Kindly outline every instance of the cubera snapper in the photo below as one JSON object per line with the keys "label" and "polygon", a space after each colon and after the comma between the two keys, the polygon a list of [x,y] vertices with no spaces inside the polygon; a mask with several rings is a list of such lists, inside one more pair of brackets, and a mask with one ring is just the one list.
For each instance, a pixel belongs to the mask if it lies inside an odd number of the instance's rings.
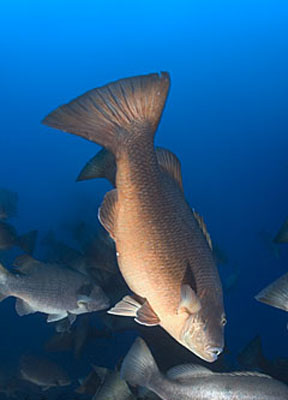
{"label": "cubera snapper", "polygon": [[16,311],[21,316],[37,312],[48,314],[47,322],[52,322],[61,320],[68,317],[71,323],[75,320],[77,315],[89,312],[97,311],[109,308],[109,300],[101,288],[97,284],[93,283],[84,275],[67,267],[56,264],[46,264],[36,260],[29,256],[20,258],[22,262],[16,273],[7,270],[0,263],[0,301],[11,296],[16,298]]}
{"label": "cubera snapper", "polygon": [[148,347],[142,339],[138,338],[134,343],[125,358],[121,368],[121,377],[132,385],[143,386],[157,394],[161,399],[166,400],[176,399],[179,400],[248,400],[288,400],[288,386],[266,375],[255,372],[246,372],[216,373],[211,371],[205,367],[194,364],[188,364],[180,365],[171,369],[164,375],[160,372],[156,363]]}
{"label": "cubera snapper", "polygon": [[48,115],[42,122],[46,125],[76,134],[99,144],[113,153],[117,163],[116,182],[116,189],[107,193],[99,211],[99,219],[115,242],[120,270],[129,287],[136,297],[127,296],[110,311],[116,314],[134,316],[136,321],[147,326],[160,325],[180,343],[206,361],[213,362],[222,351],[224,346],[224,327],[226,320],[223,303],[222,287],[209,242],[203,232],[203,221],[191,209],[185,199],[181,185],[175,185],[175,179],[164,174],[158,162],[154,145],[154,136],[160,120],[170,85],[169,73],[161,73],[123,79],[90,91],[69,103],[60,107]]}

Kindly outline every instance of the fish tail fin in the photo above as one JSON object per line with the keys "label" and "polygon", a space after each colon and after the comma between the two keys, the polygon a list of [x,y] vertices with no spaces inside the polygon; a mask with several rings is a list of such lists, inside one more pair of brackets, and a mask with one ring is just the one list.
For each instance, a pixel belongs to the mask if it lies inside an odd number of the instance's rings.
{"label": "fish tail fin", "polygon": [[92,141],[106,148],[116,155],[127,140],[127,136],[140,132],[144,132],[148,134],[154,135],[160,120],[161,116],[166,100],[170,83],[169,75],[166,71],[160,74],[156,73],[122,79],[92,90],[73,100],[69,103],[59,107],[44,118],[43,123],[51,127],[75,134]]}
{"label": "fish tail fin", "polygon": [[152,380],[155,376],[160,374],[158,367],[149,349],[144,340],[138,337],[134,343],[125,357],[120,370],[121,378],[125,380],[130,384],[134,386],[141,386],[149,388],[153,387]]}
{"label": "fish tail fin", "polygon": [[288,306],[287,308],[288,300],[288,273],[286,273],[271,284],[258,293],[255,297],[256,300],[277,308],[282,309],[288,312]]}
{"label": "fish tail fin", "polygon": [[32,254],[34,250],[38,232],[37,230],[33,230],[23,235],[18,238],[18,246],[22,248],[24,252],[29,253],[27,254]]}
{"label": "fish tail fin", "polygon": [[111,184],[115,187],[116,164],[114,155],[109,151],[104,148],[98,152],[92,159],[90,159],[81,171],[76,180],[77,181],[81,181],[91,179],[100,178],[104,178],[110,181]]}

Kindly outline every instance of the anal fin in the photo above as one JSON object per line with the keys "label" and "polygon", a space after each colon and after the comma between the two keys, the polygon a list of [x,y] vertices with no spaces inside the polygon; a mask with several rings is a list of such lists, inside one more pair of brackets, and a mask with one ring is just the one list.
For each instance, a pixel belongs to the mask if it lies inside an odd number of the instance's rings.
{"label": "anal fin", "polygon": [[56,314],[49,314],[47,318],[47,323],[60,321],[61,320],[67,317],[68,315],[67,311],[62,313]]}
{"label": "anal fin", "polygon": [[151,307],[147,300],[146,300],[144,304],[138,309],[137,314],[135,321],[142,325],[149,326],[155,326],[159,325],[160,321],[160,320],[157,315]]}
{"label": "anal fin", "polygon": [[134,320],[138,323],[142,325],[149,326],[155,326],[159,325],[160,321],[158,317],[152,308],[147,300],[144,300],[144,303],[142,304],[131,296],[125,296],[121,301],[108,311],[109,314],[124,316],[134,317]]}

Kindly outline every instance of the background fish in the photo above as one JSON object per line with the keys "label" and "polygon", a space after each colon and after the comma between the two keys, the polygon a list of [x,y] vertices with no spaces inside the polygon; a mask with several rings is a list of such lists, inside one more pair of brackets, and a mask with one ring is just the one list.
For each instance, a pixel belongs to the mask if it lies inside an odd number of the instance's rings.
{"label": "background fish", "polygon": [[17,215],[18,201],[18,197],[17,193],[11,191],[3,188],[0,188],[0,220],[8,219]]}
{"label": "background fish", "polygon": [[259,301],[272,306],[283,310],[288,312],[288,273],[286,273],[271,284],[259,292],[254,298]]}
{"label": "background fish", "polygon": [[169,370],[165,377],[161,374],[150,351],[143,340],[138,338],[129,351],[123,362],[121,369],[121,377],[126,380],[132,385],[141,385],[151,390],[160,396],[163,400],[176,399],[182,400],[191,399],[206,399],[217,400],[221,398],[228,400],[240,399],[273,400],[287,400],[288,396],[288,386],[264,374],[249,372],[215,373],[204,367],[193,364],[180,365]]}
{"label": "background fish", "polygon": [[52,387],[63,386],[67,386],[71,384],[71,381],[66,371],[59,365],[47,359],[37,357],[33,355],[26,355],[21,358],[19,366],[21,377],[26,380],[40,387],[44,390],[46,390]]}
{"label": "background fish", "polygon": [[277,234],[273,240],[274,243],[288,243],[288,217],[284,222]]}
{"label": "background fish", "polygon": [[111,151],[115,156],[117,161],[116,190],[107,193],[99,211],[100,221],[115,241],[120,269],[129,287],[138,297],[137,299],[126,298],[110,311],[120,315],[134,316],[137,322],[149,326],[160,325],[183,345],[205,360],[213,362],[222,351],[224,345],[223,330],[226,320],[223,305],[221,284],[210,246],[210,237],[205,235],[205,223],[196,213],[192,213],[183,195],[181,184],[175,185],[175,177],[163,175],[158,164],[153,141],[166,99],[170,83],[168,73],[162,73],[161,75],[153,74],[120,80],[98,89],[94,89],[68,104],[60,107],[45,118],[44,124],[82,136],[99,144]]}
{"label": "background fish", "polygon": [[4,221],[0,221],[0,250],[7,250],[15,246],[19,247],[27,253],[32,254],[34,249],[37,236],[37,232],[38,231],[34,230],[22,236],[18,236],[16,229],[10,224]]}
{"label": "background fish", "polygon": [[106,329],[101,330],[92,325],[90,319],[89,315],[82,315],[76,319],[78,320],[71,326],[69,325],[69,331],[58,333],[50,338],[46,343],[45,346],[46,351],[72,351],[75,358],[80,359],[84,348],[90,341],[95,340],[101,338],[111,338],[111,333]]}
{"label": "background fish", "polygon": [[237,360],[241,368],[244,368],[250,370],[256,370],[264,373],[274,378],[282,381],[288,385],[288,359],[279,358],[270,359],[264,356],[261,337],[257,335],[245,346],[237,356]]}
{"label": "background fish", "polygon": [[17,271],[17,274],[10,272],[2,266],[0,266],[0,290],[2,300],[7,297],[12,296],[17,298],[16,303],[16,310],[19,316],[30,314],[38,311],[43,313],[48,314],[47,322],[51,322],[58,321],[67,317],[73,322],[78,314],[102,310],[109,306],[109,300],[100,287],[94,283],[91,283],[87,277],[75,271],[57,264],[46,264],[33,259],[34,258],[27,259]]}

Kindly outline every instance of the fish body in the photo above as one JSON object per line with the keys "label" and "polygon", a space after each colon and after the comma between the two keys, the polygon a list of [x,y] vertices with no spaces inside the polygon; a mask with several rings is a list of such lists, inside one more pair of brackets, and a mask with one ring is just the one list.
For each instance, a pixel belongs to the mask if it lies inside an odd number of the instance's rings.
{"label": "fish body", "polygon": [[183,345],[206,361],[213,362],[222,351],[224,346],[223,326],[226,322],[223,304],[222,287],[209,242],[203,232],[203,221],[192,212],[185,199],[181,185],[176,185],[173,176],[164,175],[158,162],[154,144],[154,137],[165,103],[170,83],[168,73],[161,73],[124,79],[91,91],[68,104],[58,108],[44,119],[44,124],[76,134],[100,144],[114,154],[117,166],[116,179],[116,189],[106,194],[99,212],[99,219],[115,242],[120,270],[129,287],[138,298],[124,298],[111,312],[121,315],[134,316],[137,322],[149,326],[160,325]]}
{"label": "fish body", "polygon": [[143,340],[138,337],[123,362],[121,369],[121,377],[132,385],[138,385],[143,386],[154,392],[163,400],[169,400],[173,399],[182,400],[267,400],[288,400],[288,386],[266,375],[257,373],[249,372],[215,373],[204,367],[193,364],[186,364],[175,367],[168,371],[165,376],[160,372],[150,351]]}
{"label": "fish body", "polygon": [[26,355],[21,358],[20,363],[20,372],[23,379],[36,385],[41,387],[44,391],[52,387],[62,386],[66,386],[70,385],[71,381],[68,375],[64,369],[59,365],[49,360],[40,358],[30,355]]}
{"label": "fish body", "polygon": [[19,315],[24,315],[39,311],[48,315],[48,322],[52,322],[60,320],[68,316],[74,319],[76,315],[89,312],[101,310],[106,308],[110,305],[108,299],[100,287],[90,283],[89,279],[81,274],[68,268],[54,264],[47,264],[36,261],[32,261],[24,264],[19,270],[21,272],[16,274],[10,272],[3,267],[0,270],[0,290],[2,294],[2,299],[10,296],[16,297],[16,310]]}

